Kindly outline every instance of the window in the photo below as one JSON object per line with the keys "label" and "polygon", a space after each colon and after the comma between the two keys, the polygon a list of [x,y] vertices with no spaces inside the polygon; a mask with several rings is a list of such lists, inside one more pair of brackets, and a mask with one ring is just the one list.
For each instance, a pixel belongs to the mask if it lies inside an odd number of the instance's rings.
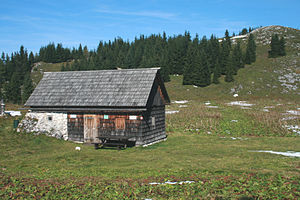
{"label": "window", "polygon": [[155,128],[155,117],[153,117],[151,118],[152,122],[152,126],[154,130]]}
{"label": "window", "polygon": [[125,128],[125,118],[116,118],[115,121],[115,128],[118,130],[124,130]]}
{"label": "window", "polygon": [[137,120],[137,116],[130,115],[129,118],[129,120]]}
{"label": "window", "polygon": [[52,116],[48,116],[48,121],[52,121]]}

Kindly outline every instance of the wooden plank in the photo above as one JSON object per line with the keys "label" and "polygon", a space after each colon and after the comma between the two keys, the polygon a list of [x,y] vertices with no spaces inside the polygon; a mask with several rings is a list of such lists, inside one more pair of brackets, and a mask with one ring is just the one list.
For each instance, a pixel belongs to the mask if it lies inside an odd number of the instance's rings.
{"label": "wooden plank", "polygon": [[84,115],[84,141],[87,142],[91,142],[95,141],[95,140],[98,135],[98,124],[97,126],[98,119],[97,121],[98,116],[96,115],[86,115],[88,114]]}
{"label": "wooden plank", "polygon": [[118,130],[125,130],[125,118],[116,118],[115,121],[115,128]]}

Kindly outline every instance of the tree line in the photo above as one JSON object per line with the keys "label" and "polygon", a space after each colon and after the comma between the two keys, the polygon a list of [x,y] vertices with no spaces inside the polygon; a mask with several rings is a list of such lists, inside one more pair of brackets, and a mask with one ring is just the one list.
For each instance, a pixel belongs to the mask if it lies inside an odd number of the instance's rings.
{"label": "tree line", "polygon": [[0,61],[0,99],[14,103],[24,103],[28,98],[32,92],[33,88],[31,76],[31,69],[33,65],[34,61],[34,55],[31,51],[29,55],[22,45],[19,52],[12,53],[11,56],[5,55],[5,53],[2,53]]}
{"label": "tree line", "polygon": [[166,33],[146,37],[142,35],[131,43],[125,41],[121,38],[117,38],[113,41],[99,43],[96,51],[84,51],[79,55],[82,59],[76,59],[70,64],[66,64],[62,65],[62,71],[94,70],[111,69],[118,67],[126,69],[135,68],[141,68],[160,67],[163,81],[170,81],[169,74],[176,74],[183,75],[183,84],[188,85],[194,85],[204,87],[213,83],[218,84],[220,76],[225,74],[225,81],[230,82],[234,81],[233,76],[237,74],[238,69],[244,67],[244,64],[250,64],[256,60],[256,48],[254,36],[250,33],[247,44],[246,51],[243,52],[240,41],[233,44],[230,38],[228,30],[226,30],[224,39],[220,40],[213,35],[208,40],[205,36],[200,39],[198,35],[192,39],[188,31],[183,34],[167,38]]}
{"label": "tree line", "polygon": [[229,82],[234,81],[234,76],[240,68],[244,67],[244,64],[249,64],[255,61],[256,57],[256,48],[253,34],[249,35],[246,49],[241,47],[240,41],[234,43],[230,38],[228,30],[226,30],[224,39],[218,39],[213,34],[208,40],[205,36],[200,39],[197,34],[193,39],[188,31],[183,34],[167,37],[165,33],[161,34],[153,34],[147,37],[143,35],[137,37],[131,42],[119,38],[106,42],[100,41],[97,48],[93,50],[88,50],[87,46],[82,47],[81,43],[78,48],[65,48],[60,44],[51,43],[46,46],[41,47],[38,54],[29,53],[22,45],[19,51],[10,55],[3,53],[0,60],[0,99],[14,103],[24,103],[30,95],[34,88],[30,76],[31,71],[35,62],[59,63],[63,62],[61,71],[99,70],[108,69],[115,69],[118,67],[125,69],[159,67],[161,68],[161,74],[164,81],[170,81],[169,75],[174,74],[183,75],[183,84],[188,85],[207,86],[213,83],[218,84],[220,76],[225,75],[225,81]]}
{"label": "tree line", "polygon": [[268,52],[269,58],[274,58],[282,56],[285,56],[286,55],[285,46],[285,42],[284,37],[282,37],[280,38],[277,34],[273,34],[271,38],[271,42],[270,47],[271,45],[271,50]]}

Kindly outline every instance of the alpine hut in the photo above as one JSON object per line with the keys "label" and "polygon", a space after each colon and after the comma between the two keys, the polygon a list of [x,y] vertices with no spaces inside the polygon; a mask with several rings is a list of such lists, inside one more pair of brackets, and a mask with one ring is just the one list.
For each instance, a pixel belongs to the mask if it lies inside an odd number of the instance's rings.
{"label": "alpine hut", "polygon": [[67,140],[90,143],[103,143],[109,141],[130,141],[135,143],[135,145],[143,145],[166,139],[165,124],[165,105],[171,103],[163,82],[161,78],[159,68],[141,68],[139,69],[104,70],[90,71],[46,72],[34,91],[25,104],[30,110],[26,116],[36,119],[36,130],[41,130],[51,132],[56,132],[54,136],[63,138]]}

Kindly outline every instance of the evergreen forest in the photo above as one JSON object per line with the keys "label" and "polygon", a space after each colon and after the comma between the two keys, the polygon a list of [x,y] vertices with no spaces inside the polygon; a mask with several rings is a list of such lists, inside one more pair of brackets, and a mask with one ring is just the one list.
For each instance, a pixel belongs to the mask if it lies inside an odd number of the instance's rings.
{"label": "evergreen forest", "polygon": [[[61,71],[101,70],[121,68],[123,69],[161,67],[160,73],[165,82],[170,80],[169,76],[174,74],[183,75],[183,84],[204,87],[213,83],[219,85],[219,78],[225,74],[225,82],[232,82],[239,69],[244,67],[245,64],[250,64],[256,60],[256,48],[254,36],[250,33],[244,49],[239,41],[234,42],[230,38],[228,30],[226,30],[224,38],[220,39],[213,35],[209,38],[196,36],[193,39],[188,31],[182,34],[167,37],[166,33],[147,36],[142,35],[136,38],[131,42],[119,38],[106,42],[100,41],[97,48],[93,50],[88,50],[87,46],[82,47],[81,43],[78,48],[65,48],[60,44],[51,43],[46,46],[41,47],[38,53],[28,52],[22,45],[19,51],[10,55],[2,53],[0,61],[0,99],[4,99],[6,102],[19,103],[25,103],[32,92],[34,88],[30,75],[34,67],[34,63],[42,62],[51,63],[62,63]],[[243,29],[243,34],[248,32]]]}
{"label": "evergreen forest", "polygon": [[271,50],[267,53],[269,53],[269,57],[272,58],[281,57],[279,56],[284,56],[286,55],[285,46],[285,42],[284,37],[282,37],[280,38],[277,34],[273,34],[275,35],[272,35],[271,42],[270,47],[271,45]]}

